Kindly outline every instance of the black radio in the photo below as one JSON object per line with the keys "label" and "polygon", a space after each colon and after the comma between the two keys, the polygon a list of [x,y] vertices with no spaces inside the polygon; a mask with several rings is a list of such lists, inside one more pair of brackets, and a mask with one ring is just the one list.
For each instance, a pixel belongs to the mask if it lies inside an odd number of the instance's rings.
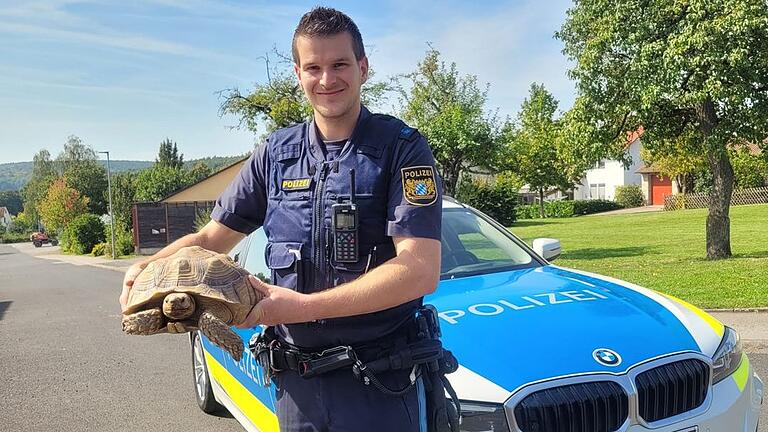
{"label": "black radio", "polygon": [[358,218],[358,211],[355,202],[355,174],[354,169],[350,169],[350,200],[347,202],[339,203],[332,205],[332,230],[334,245],[334,261],[338,263],[356,263],[359,259]]}

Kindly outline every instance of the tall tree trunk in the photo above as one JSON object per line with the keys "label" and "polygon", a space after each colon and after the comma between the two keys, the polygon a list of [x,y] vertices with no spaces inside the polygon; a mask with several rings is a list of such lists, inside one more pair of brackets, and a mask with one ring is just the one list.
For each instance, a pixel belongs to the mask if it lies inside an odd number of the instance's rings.
{"label": "tall tree trunk", "polygon": [[[709,212],[707,219],[706,239],[707,259],[713,259],[729,258],[732,254],[730,243],[730,224],[729,211],[733,188],[734,172],[727,151],[727,143],[720,143],[716,145],[707,142],[708,151],[707,156],[711,172],[713,176],[713,187],[710,195]],[[699,125],[699,129],[704,138],[705,142],[710,140],[719,121],[716,114],[713,101],[709,98],[694,108]]]}
{"label": "tall tree trunk", "polygon": [[545,218],[544,205],[544,190],[543,188],[539,188],[540,208],[540,216],[542,219]]}
{"label": "tall tree trunk", "polygon": [[726,151],[722,150],[719,154],[709,154],[708,158],[713,177],[713,187],[710,195],[709,212],[707,219],[706,241],[707,247],[707,259],[713,259],[727,258],[732,255],[730,241],[730,225],[729,210],[732,196],[734,175],[732,166]]}

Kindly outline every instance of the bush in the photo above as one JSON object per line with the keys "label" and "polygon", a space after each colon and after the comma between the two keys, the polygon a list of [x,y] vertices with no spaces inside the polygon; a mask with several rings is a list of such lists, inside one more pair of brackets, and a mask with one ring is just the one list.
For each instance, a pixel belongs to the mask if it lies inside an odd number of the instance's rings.
{"label": "bush", "polygon": [[[564,218],[620,209],[622,206],[612,201],[602,200],[581,200],[577,201],[571,200],[563,200],[559,201],[545,202],[544,211],[545,209],[545,217],[550,218]],[[517,207],[516,211],[518,219],[536,219],[540,218],[540,212],[538,203],[531,205],[525,205]]]}
{"label": "bush", "polygon": [[516,212],[515,208],[518,200],[518,189],[510,182],[493,182],[474,180],[464,175],[457,189],[456,198],[462,202],[475,208],[481,211],[505,226],[509,226],[513,224],[516,219]]}
{"label": "bush", "polygon": [[559,201],[546,202],[545,206],[545,216],[551,218],[566,218],[574,216],[577,201],[569,200],[563,200]]}
{"label": "bush", "polygon": [[83,254],[90,253],[96,244],[105,241],[104,230],[104,225],[100,218],[93,214],[85,214],[77,217],[68,224],[61,237],[61,244],[64,251],[77,254]]}
{"label": "bush", "polygon": [[539,205],[521,205],[516,208],[516,214],[518,219],[536,219],[540,218]]}
{"label": "bush", "polygon": [[[121,223],[116,225],[115,238],[115,246],[116,252],[115,257],[123,256],[132,254],[134,251],[133,235],[123,228]],[[105,245],[103,254],[111,257],[112,253],[111,246],[111,230],[110,225],[105,225],[104,231]]]}
{"label": "bush", "polygon": [[101,256],[105,255],[106,247],[107,247],[107,243],[102,242],[95,245],[90,253],[94,256]]}
{"label": "bush", "polygon": [[620,209],[624,207],[613,201],[605,200],[581,200],[579,201],[574,201],[574,215],[584,215],[598,213]]}
{"label": "bush", "polygon": [[625,186],[617,186],[615,192],[615,202],[624,207],[629,208],[642,206],[645,200],[640,185],[627,185]]}
{"label": "bush", "polygon": [[0,243],[13,243],[30,242],[29,235],[21,233],[9,232],[11,233],[6,233],[0,234]]}

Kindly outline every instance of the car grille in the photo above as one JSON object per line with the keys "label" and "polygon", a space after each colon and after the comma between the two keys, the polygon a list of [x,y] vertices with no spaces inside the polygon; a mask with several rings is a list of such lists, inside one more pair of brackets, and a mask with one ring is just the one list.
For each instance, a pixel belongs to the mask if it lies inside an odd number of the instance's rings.
{"label": "car grille", "polygon": [[523,432],[612,432],[618,430],[628,417],[628,396],[619,384],[607,381],[601,381],[569,385],[537,391],[524,398],[514,409],[516,423]]}
{"label": "car grille", "polygon": [[694,409],[702,405],[706,398],[709,387],[709,366],[700,360],[688,359],[668,364],[651,369],[638,375],[636,379],[636,384],[638,391],[639,414],[646,422],[654,422],[675,416]]}

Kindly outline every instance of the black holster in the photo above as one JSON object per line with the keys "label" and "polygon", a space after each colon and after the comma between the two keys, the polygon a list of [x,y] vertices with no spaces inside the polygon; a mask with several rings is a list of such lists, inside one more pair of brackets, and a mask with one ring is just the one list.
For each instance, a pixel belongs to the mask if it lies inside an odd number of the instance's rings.
{"label": "black holster", "polygon": [[428,432],[459,432],[460,403],[456,394],[445,375],[458,369],[458,364],[450,351],[443,349],[443,356],[438,362],[436,369],[434,363],[426,366],[422,376],[425,388]]}

